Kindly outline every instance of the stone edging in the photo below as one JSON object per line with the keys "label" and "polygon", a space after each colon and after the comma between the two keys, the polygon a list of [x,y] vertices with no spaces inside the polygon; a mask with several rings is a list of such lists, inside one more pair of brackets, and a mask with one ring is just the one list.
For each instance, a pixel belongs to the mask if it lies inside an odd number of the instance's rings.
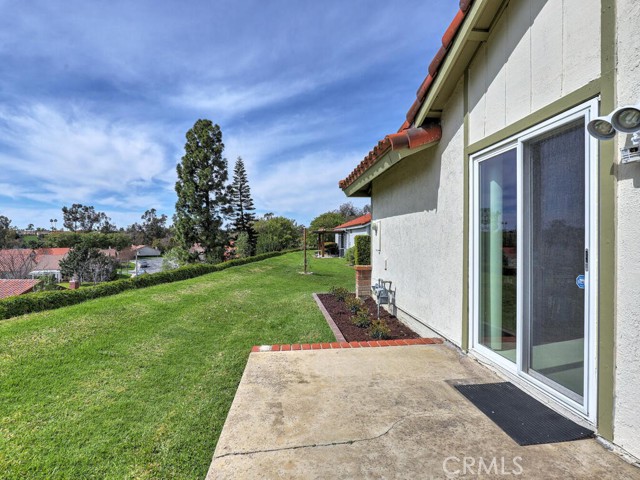
{"label": "stone edging", "polygon": [[312,295],[329,326],[334,334],[336,338],[337,342],[347,342],[343,335],[322,303],[316,293],[313,293]]}
{"label": "stone edging", "polygon": [[270,345],[254,346],[251,351],[252,353],[263,352],[303,351],[308,350],[348,349],[353,348],[382,347],[400,346],[421,345],[442,344],[444,339],[438,338],[419,338],[417,339],[391,340],[365,341],[360,341],[348,342],[342,341],[327,343],[301,344]]}

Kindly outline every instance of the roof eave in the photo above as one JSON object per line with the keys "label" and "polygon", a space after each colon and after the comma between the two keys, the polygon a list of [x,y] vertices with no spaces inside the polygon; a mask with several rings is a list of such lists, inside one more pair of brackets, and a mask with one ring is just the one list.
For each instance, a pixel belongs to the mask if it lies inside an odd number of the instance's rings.
{"label": "roof eave", "polygon": [[364,172],[351,184],[343,189],[343,191],[347,197],[371,197],[371,184],[373,180],[388,170],[403,159],[416,153],[420,152],[437,144],[439,139],[411,149],[407,148],[398,150],[389,150]]}

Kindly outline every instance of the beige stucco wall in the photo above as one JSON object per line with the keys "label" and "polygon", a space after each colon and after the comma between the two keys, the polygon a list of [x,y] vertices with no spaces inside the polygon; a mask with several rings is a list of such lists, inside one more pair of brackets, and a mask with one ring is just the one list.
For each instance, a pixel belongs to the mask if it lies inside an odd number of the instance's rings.
{"label": "beige stucco wall", "polygon": [[470,84],[469,95],[469,140],[473,143],[505,127],[586,84],[600,76],[600,0],[521,0],[510,2],[493,29],[488,41],[480,47],[469,69]]}
{"label": "beige stucco wall", "polygon": [[[640,459],[640,162],[617,166],[617,236],[616,241],[617,255],[616,310],[616,359],[614,437],[616,443]],[[638,20],[640,16],[640,3],[636,0],[618,0],[617,5],[617,106],[640,102],[640,35],[638,31]],[[628,135],[618,134],[617,141],[620,147],[624,145]]]}
{"label": "beige stucco wall", "polygon": [[[459,83],[446,108],[442,118],[443,136],[438,145],[405,159],[373,182],[372,208],[374,222],[379,222],[380,250],[377,249],[377,233],[373,232],[372,254],[373,262],[372,279],[391,280],[396,291],[396,304],[402,311],[398,313],[399,318],[405,312],[458,345],[462,341],[463,215],[464,186],[463,181],[464,156],[463,145],[463,97],[462,82]],[[421,334],[428,334],[428,330],[421,330]]]}

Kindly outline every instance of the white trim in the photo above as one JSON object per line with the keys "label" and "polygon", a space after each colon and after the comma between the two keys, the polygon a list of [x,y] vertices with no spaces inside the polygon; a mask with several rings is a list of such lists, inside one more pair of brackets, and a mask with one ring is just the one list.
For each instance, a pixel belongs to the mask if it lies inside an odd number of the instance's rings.
{"label": "white trim", "polygon": [[[597,240],[598,226],[597,183],[598,173],[597,142],[585,132],[585,245],[589,253],[589,270],[584,272],[586,285],[585,292],[584,375],[583,405],[556,390],[551,386],[533,377],[523,369],[525,351],[524,334],[524,253],[524,181],[524,143],[546,132],[583,117],[586,124],[598,114],[598,99],[593,99],[575,107],[470,156],[470,197],[469,274],[470,281],[469,290],[469,349],[488,361],[548,395],[588,421],[595,424],[597,417],[597,312],[598,261]],[[479,200],[478,175],[481,162],[513,148],[517,151],[517,226],[518,230],[517,247],[517,326],[516,363],[512,362],[479,343],[479,272],[476,264],[479,257]]]}

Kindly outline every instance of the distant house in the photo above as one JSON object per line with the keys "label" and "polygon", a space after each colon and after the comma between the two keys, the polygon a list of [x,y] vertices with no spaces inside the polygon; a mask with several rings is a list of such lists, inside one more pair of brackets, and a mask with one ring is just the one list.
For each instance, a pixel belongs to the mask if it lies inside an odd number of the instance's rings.
{"label": "distant house", "polygon": [[133,245],[132,248],[133,252],[139,257],[154,257],[161,256],[160,250],[154,248],[147,245]]}
{"label": "distant house", "polygon": [[355,236],[360,235],[370,235],[372,213],[368,213],[363,215],[335,227],[333,231],[338,231],[339,238],[338,240],[340,255],[342,258],[346,249],[353,247],[355,244]]}
{"label": "distant house", "polygon": [[39,249],[6,249],[0,250],[0,278],[11,279],[25,279],[39,277],[45,275],[54,275],[59,282],[61,278],[59,263],[69,252],[71,248],[41,248]]}
{"label": "distant house", "polygon": [[40,281],[41,280],[27,279],[0,279],[0,299],[16,296],[31,292]]}
{"label": "distant house", "polygon": [[[131,247],[128,247],[119,252],[115,252],[115,257],[122,261],[131,261],[138,257],[157,257],[162,255],[161,251],[150,246],[146,245],[131,245]],[[111,248],[107,250],[102,250],[102,252],[109,256],[114,256]]]}
{"label": "distant house", "polygon": [[60,261],[66,257],[66,253],[64,254],[51,254],[39,255],[37,258],[37,262],[33,269],[29,273],[29,277],[34,278],[45,276],[54,276],[57,282],[62,282],[62,277],[60,265]]}

